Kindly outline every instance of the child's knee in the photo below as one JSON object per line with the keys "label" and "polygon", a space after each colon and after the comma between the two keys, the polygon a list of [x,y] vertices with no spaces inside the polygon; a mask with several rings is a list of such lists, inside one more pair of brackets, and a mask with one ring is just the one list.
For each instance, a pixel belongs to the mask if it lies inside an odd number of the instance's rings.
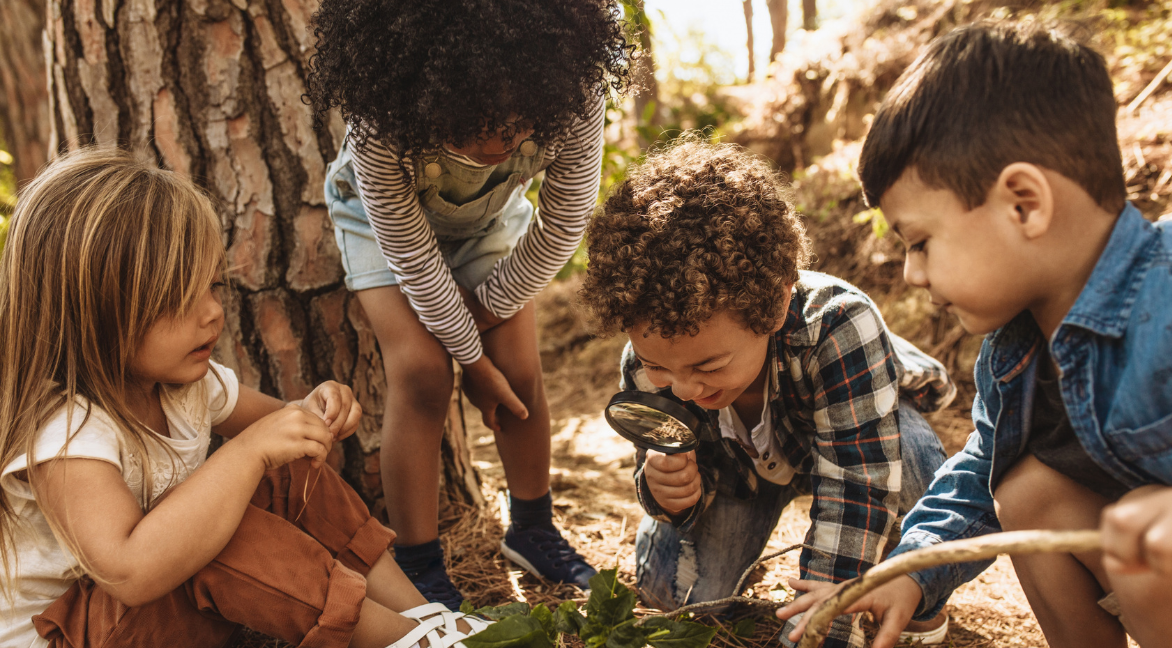
{"label": "child's knee", "polygon": [[454,374],[451,363],[451,358],[445,353],[432,354],[422,353],[404,354],[392,359],[388,358],[385,363],[388,393],[401,403],[406,403],[420,410],[446,412],[454,384]]}
{"label": "child's knee", "polygon": [[1057,474],[1031,455],[1025,455],[1014,465],[1002,479],[994,491],[994,500],[998,519],[1003,529],[1011,530],[1043,527],[1047,512],[1053,505],[1056,482],[1053,476]]}

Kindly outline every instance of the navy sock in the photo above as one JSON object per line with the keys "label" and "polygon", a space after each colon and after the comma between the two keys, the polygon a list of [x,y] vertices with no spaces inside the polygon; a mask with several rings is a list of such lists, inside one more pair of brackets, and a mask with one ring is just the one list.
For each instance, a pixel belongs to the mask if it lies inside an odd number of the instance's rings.
{"label": "navy sock", "polygon": [[520,529],[542,526],[552,527],[552,501],[551,494],[547,491],[543,496],[530,500],[519,499],[510,493],[509,498],[509,507],[512,524],[515,528]]}
{"label": "navy sock", "polygon": [[442,561],[444,553],[438,539],[417,545],[395,547],[395,558],[401,569],[410,576],[421,571],[429,566],[436,560]]}

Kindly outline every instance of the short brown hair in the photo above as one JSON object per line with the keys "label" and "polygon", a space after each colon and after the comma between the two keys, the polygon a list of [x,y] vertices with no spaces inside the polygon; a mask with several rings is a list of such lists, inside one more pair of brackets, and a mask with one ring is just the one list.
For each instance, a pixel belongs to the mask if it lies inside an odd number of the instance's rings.
{"label": "short brown hair", "polygon": [[586,278],[580,294],[601,333],[609,334],[644,323],[664,338],[697,333],[699,325],[720,310],[729,309],[757,334],[769,333],[783,317],[786,291],[809,261],[809,245],[804,228],[787,197],[787,183],[763,160],[731,144],[713,145],[694,133],[685,135],[675,145],[650,153],[645,162],[630,169],[626,179],[617,185],[587,229],[588,261]]}
{"label": "short brown hair", "polygon": [[930,43],[927,50],[903,73],[878,110],[860,155],[859,172],[868,205],[878,206],[881,197],[908,168],[915,168],[925,185],[952,190],[971,209],[984,203],[988,192],[1004,167],[1015,162],[1029,162],[1057,172],[1079,184],[1098,204],[1114,214],[1121,210],[1127,196],[1115,124],[1116,106],[1112,83],[1103,57],[1072,35],[1070,26],[1028,22],[983,22],[963,26]]}

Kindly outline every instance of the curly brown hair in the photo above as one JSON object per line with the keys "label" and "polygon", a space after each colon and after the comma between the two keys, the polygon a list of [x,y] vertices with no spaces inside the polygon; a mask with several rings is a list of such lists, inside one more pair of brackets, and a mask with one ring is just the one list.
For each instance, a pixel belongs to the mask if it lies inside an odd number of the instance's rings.
{"label": "curly brown hair", "polygon": [[669,147],[650,153],[644,163],[631,168],[625,180],[617,185],[587,229],[588,259],[586,278],[580,295],[600,334],[611,334],[643,323],[660,336],[696,335],[701,324],[721,309],[730,309],[757,334],[769,334],[783,318],[788,288],[810,260],[810,246],[803,225],[788,198],[788,184],[765,160],[731,144],[710,144],[702,134],[689,133]]}

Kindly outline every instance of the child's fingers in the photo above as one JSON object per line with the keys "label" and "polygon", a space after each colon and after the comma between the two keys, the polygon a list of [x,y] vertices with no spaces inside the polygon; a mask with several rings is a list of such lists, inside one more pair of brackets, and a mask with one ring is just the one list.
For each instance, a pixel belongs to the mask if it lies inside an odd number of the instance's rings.
{"label": "child's fingers", "polygon": [[522,402],[516,395],[510,387],[506,387],[506,391],[502,396],[501,404],[505,406],[513,415],[519,419],[524,420],[528,418],[528,410]]}
{"label": "child's fingers", "polygon": [[1146,529],[1154,520],[1156,512],[1144,506],[1142,501],[1134,501],[1117,504],[1105,510],[1102,517],[1102,536],[1105,568],[1116,572],[1141,571],[1145,565],[1143,539]]}
{"label": "child's fingers", "polygon": [[[910,613],[906,614],[894,608],[888,608],[879,614],[880,627],[872,644],[872,648],[893,648],[899,641],[900,635],[911,619]],[[851,607],[852,612],[857,605]]]}
{"label": "child's fingers", "polygon": [[362,407],[357,400],[352,400],[349,410],[345,418],[340,424],[339,433],[334,434],[337,440],[343,439],[349,436],[357,429],[363,413]]}
{"label": "child's fingers", "polygon": [[496,407],[494,404],[493,406],[484,408],[481,412],[482,416],[482,421],[485,426],[495,432],[499,432],[500,428],[496,414]]}

